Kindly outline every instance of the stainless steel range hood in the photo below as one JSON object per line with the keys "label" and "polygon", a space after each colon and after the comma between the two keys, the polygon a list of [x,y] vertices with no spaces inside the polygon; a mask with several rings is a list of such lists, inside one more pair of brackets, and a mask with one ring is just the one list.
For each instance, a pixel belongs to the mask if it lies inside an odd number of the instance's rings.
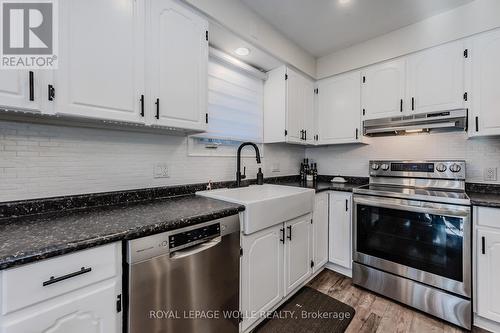
{"label": "stainless steel range hood", "polygon": [[426,131],[426,132],[435,131],[465,131],[467,127],[467,109],[460,109],[458,110],[452,110],[444,112],[434,112],[422,114],[398,117],[391,117],[379,119],[367,120],[363,121],[363,127],[364,135],[371,136],[394,135],[400,135],[410,133]]}

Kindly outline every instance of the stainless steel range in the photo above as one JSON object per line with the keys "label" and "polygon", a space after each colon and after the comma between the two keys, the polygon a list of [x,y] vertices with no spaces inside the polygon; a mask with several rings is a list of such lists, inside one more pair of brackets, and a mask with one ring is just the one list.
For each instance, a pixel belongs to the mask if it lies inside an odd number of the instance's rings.
{"label": "stainless steel range", "polygon": [[471,216],[470,200],[465,192],[465,161],[456,160],[452,161],[370,161],[370,183],[354,190],[353,277],[354,283],[460,326],[470,329],[472,312],[471,301]]}

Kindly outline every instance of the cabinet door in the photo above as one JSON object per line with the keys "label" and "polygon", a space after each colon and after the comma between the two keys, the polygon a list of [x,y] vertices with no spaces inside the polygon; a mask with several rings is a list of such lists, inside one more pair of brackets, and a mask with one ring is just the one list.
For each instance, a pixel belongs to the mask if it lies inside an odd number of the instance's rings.
{"label": "cabinet door", "polygon": [[351,269],[351,257],[352,253],[351,242],[351,201],[352,195],[349,193],[337,192],[333,192],[330,194],[329,217],[329,261],[346,268]]}
{"label": "cabinet door", "polygon": [[433,48],[413,55],[408,58],[408,67],[407,86],[408,90],[407,97],[410,112],[419,113],[457,109],[464,108],[464,55],[464,46],[462,41],[458,41]]}
{"label": "cabinet door", "polygon": [[298,287],[312,275],[311,259],[312,261],[311,248],[311,214],[309,214],[289,221],[285,223],[286,230],[285,253],[285,296]]}
{"label": "cabinet door", "polygon": [[307,79],[306,80],[304,85],[305,93],[303,120],[305,134],[304,138],[305,144],[311,144],[309,145],[315,144],[315,138],[314,138],[317,133],[315,126],[314,93],[314,82]]}
{"label": "cabinet door", "polygon": [[313,270],[315,272],[328,262],[328,200],[329,196],[327,192],[317,193],[315,197],[315,203],[313,215],[313,259],[314,263]]}
{"label": "cabinet door", "polygon": [[243,252],[241,268],[241,307],[243,312],[246,316],[242,324],[243,330],[251,326],[258,318],[251,318],[251,312],[267,311],[283,299],[283,238],[284,227],[282,223],[278,225],[249,235],[242,236],[242,244]]}
{"label": "cabinet door", "polygon": [[[312,140],[313,135],[313,130],[311,125],[313,112],[313,94],[314,86],[313,82],[302,75],[288,68],[287,71],[287,97],[286,101],[287,117],[287,142],[305,144],[307,139]],[[309,133],[310,139],[307,136],[307,127],[309,127]],[[306,119],[306,115],[311,117],[311,121]]]}
{"label": "cabinet door", "polygon": [[164,126],[196,130],[202,130],[206,128],[205,116],[207,112],[208,42],[208,22],[194,12],[171,0],[152,0],[151,7],[150,28],[151,34],[149,50],[150,60],[150,69],[148,73],[148,81],[151,85],[151,109],[153,116],[153,123]]}
{"label": "cabinet door", "polygon": [[122,327],[121,320],[121,312],[117,313],[116,303],[117,297],[121,292],[118,287],[119,283],[111,280],[89,288],[83,289],[58,298],[58,300],[40,304],[23,310],[21,316],[13,316],[8,319],[1,321],[0,332],[5,333],[116,333],[121,332]]}
{"label": "cabinet door", "polygon": [[497,81],[500,76],[500,29],[495,31],[475,36],[472,42],[473,45],[471,53],[472,69],[472,89],[471,93],[472,113],[474,118],[470,120],[471,127],[470,132],[473,135],[495,135],[500,134],[500,113],[498,109],[500,102],[500,86]]}
{"label": "cabinet door", "polygon": [[[500,290],[498,287],[498,281],[500,281],[500,232],[498,232],[482,229],[478,229],[476,242],[478,259],[477,260],[477,311],[479,315],[500,323]],[[484,243],[484,254],[483,251],[483,241]]]}
{"label": "cabinet door", "polygon": [[130,122],[142,122],[141,110],[141,97],[144,93],[144,30],[143,26],[144,14],[144,2],[140,0],[66,0],[60,2],[60,46],[59,69],[55,71],[55,89],[54,108],[57,113],[74,116]]}
{"label": "cabinet door", "polygon": [[18,70],[1,70],[0,81],[0,106],[5,108],[24,109],[39,111],[42,107],[42,99],[47,97],[42,91],[42,74],[40,71]]}
{"label": "cabinet door", "polygon": [[362,106],[364,118],[369,119],[397,116],[402,115],[404,104],[403,106],[405,91],[405,73],[406,63],[405,59],[399,59],[378,65],[372,66],[364,70],[362,74]]}
{"label": "cabinet door", "polygon": [[318,112],[317,117],[319,136],[319,144],[351,143],[360,141],[361,132],[360,129],[361,120],[360,99],[361,92],[360,72],[356,71],[351,73],[345,74],[318,82]]}

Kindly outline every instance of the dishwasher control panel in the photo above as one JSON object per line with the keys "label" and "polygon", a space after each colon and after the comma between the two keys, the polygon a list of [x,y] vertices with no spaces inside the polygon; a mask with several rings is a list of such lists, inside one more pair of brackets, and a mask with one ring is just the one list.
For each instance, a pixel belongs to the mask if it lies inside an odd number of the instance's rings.
{"label": "dishwasher control panel", "polygon": [[209,241],[215,238],[222,237],[231,233],[240,232],[239,215],[230,216],[201,223],[190,226],[131,240],[127,241],[127,263],[131,264],[138,263],[156,257],[168,254]]}
{"label": "dishwasher control panel", "polygon": [[170,235],[169,238],[169,247],[170,249],[182,247],[187,244],[193,243],[202,240],[215,237],[220,236],[220,223],[214,224],[187,231]]}

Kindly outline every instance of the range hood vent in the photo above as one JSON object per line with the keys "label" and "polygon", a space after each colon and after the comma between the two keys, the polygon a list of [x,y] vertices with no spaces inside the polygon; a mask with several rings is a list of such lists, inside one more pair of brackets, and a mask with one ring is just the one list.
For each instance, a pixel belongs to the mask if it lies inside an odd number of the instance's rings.
{"label": "range hood vent", "polygon": [[441,132],[446,131],[467,131],[467,109],[460,109],[443,112],[435,112],[408,116],[381,118],[383,119],[364,120],[363,125],[364,135],[369,136],[403,135],[408,133],[437,131]]}

